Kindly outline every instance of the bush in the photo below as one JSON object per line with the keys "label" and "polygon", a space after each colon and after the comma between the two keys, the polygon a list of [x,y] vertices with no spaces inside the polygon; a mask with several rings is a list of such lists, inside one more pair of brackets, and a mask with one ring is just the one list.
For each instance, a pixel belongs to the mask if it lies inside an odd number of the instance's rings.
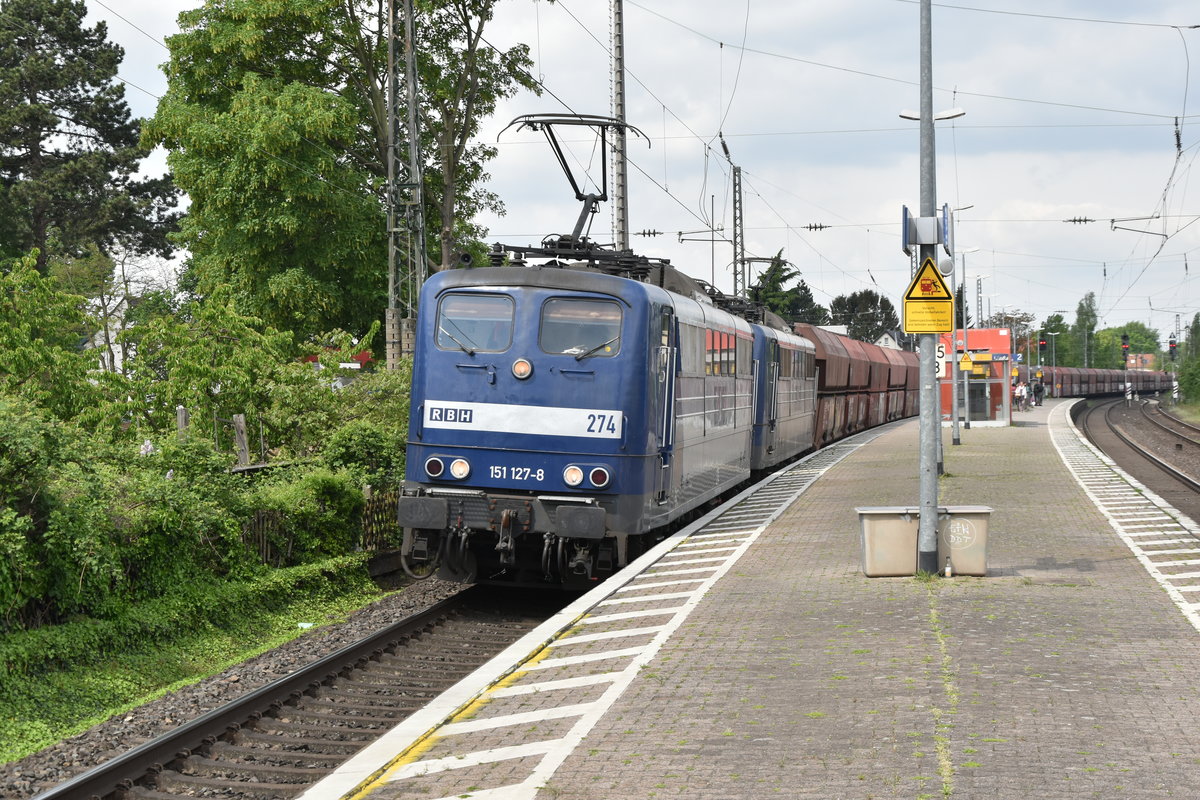
{"label": "bush", "polygon": [[361,514],[364,503],[363,493],[354,475],[348,471],[318,468],[308,471],[292,470],[278,474],[260,484],[249,498],[253,508],[273,514],[280,524],[270,533],[271,546],[277,556],[275,563],[293,565],[352,552],[361,540]]}
{"label": "bush", "polygon": [[212,577],[244,577],[260,567],[241,540],[241,520],[244,516],[243,486],[206,442],[168,440],[162,448],[142,454],[140,445],[129,442],[115,444],[29,412],[15,412],[11,404],[0,404],[0,480],[6,508],[0,515],[0,606],[4,613],[2,630],[59,622],[75,615],[106,617],[118,616],[126,604],[161,596],[184,582]]}

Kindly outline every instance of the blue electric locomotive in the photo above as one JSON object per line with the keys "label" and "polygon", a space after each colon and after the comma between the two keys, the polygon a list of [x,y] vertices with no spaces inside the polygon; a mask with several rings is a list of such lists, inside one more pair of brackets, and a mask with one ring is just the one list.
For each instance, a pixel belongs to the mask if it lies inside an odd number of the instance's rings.
{"label": "blue electric locomotive", "polygon": [[635,280],[598,265],[552,263],[541,266],[503,266],[440,272],[424,284],[414,363],[406,482],[397,513],[406,533],[402,553],[411,567],[430,569],[436,564],[442,578],[521,585],[583,585],[615,571],[650,545],[672,522],[748,479],[752,469],[765,469],[811,448],[815,386],[812,345],[801,337],[755,324],[715,306],[703,286],[664,264],[641,263]]}
{"label": "blue electric locomotive", "polygon": [[806,339],[782,330],[755,324],[753,359],[755,367],[754,429],[752,440],[751,466],[754,471],[765,471],[789,460],[813,447],[817,397],[814,345]]}

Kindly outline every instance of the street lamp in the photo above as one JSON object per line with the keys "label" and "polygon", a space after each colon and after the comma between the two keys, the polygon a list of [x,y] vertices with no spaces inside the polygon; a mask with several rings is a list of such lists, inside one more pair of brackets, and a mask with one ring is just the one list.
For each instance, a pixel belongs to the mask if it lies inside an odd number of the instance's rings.
{"label": "street lamp", "polygon": [[[966,274],[966,254],[978,252],[980,248],[975,247],[957,249],[962,261],[963,284],[962,289],[963,300],[961,312],[963,339],[963,352],[969,355],[968,326],[966,297],[968,280]],[[969,373],[961,370],[962,378],[964,428],[970,430],[970,414]],[[958,360],[957,347],[957,337],[955,337],[955,359],[956,365]],[[959,371],[956,366],[954,380],[957,385]],[[965,210],[974,206],[967,206],[956,210]],[[955,418],[957,421],[957,404],[956,402]],[[977,308],[976,319],[978,320],[979,312]]]}
{"label": "street lamp", "polygon": [[[1056,354],[1056,338],[1051,340],[1052,350],[1052,366],[1057,367]],[[1052,332],[1048,331],[1047,335],[1052,337],[1056,337],[1062,332]]]}
{"label": "street lamp", "polygon": [[[964,116],[966,112],[961,108],[954,108],[934,113],[933,116],[933,121],[940,121],[958,118]],[[900,111],[899,117],[908,120],[919,121],[921,118],[918,112],[906,109]]]}

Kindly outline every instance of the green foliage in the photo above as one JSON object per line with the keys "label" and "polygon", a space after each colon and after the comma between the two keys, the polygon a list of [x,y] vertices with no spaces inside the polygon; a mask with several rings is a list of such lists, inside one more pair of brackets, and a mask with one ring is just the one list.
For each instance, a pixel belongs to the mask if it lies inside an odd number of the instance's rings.
{"label": "green foliage", "polygon": [[1096,348],[1095,335],[1099,316],[1094,292],[1088,292],[1077,305],[1075,321],[1071,327],[1069,336],[1059,337],[1067,341],[1059,341],[1059,364],[1063,366],[1086,367],[1094,367],[1102,366],[1096,359]]}
{"label": "green foliage", "polygon": [[[139,649],[146,642],[171,642],[209,626],[220,629],[232,627],[238,618],[284,606],[297,594],[327,599],[351,586],[361,586],[368,580],[362,567],[366,559],[361,555],[351,555],[314,564],[262,573],[252,581],[224,582],[196,579],[177,584],[168,595],[124,609],[123,613],[110,619],[87,618],[33,630],[0,635],[0,686],[13,676],[31,675],[65,665],[98,664],[123,652]],[[238,609],[240,614],[231,614],[229,609]]]}
{"label": "green foliage", "polygon": [[379,485],[398,482],[402,474],[404,441],[398,437],[395,429],[380,423],[360,419],[352,421],[334,431],[328,439],[323,452],[324,461],[332,468],[347,470],[358,476],[361,484]]}
{"label": "green foliage", "polygon": [[[186,32],[170,39],[173,53],[171,85],[146,133],[149,140],[171,149],[168,159],[176,180],[193,201],[179,237],[191,253],[190,267],[203,294],[228,284],[241,310],[279,329],[297,332],[301,337],[335,326],[363,332],[386,306],[386,264],[384,211],[373,194],[378,179],[363,170],[358,157],[345,158],[345,142],[357,140],[358,110],[346,100],[320,86],[251,74],[217,76],[217,84],[192,93],[185,70],[214,58],[227,68],[245,63],[220,51],[237,45],[222,38],[232,32],[226,27],[187,29],[187,17],[215,12],[207,8],[183,14]],[[243,3],[255,18],[280,4]],[[247,59],[261,58],[260,41],[240,54]]]}
{"label": "green foliage", "polygon": [[18,396],[62,419],[72,418],[83,409],[94,405],[99,399],[97,389],[88,379],[88,373],[94,362],[80,349],[79,331],[84,324],[83,298],[62,291],[55,279],[42,277],[36,270],[34,256],[28,256],[0,266],[0,393]]}
{"label": "green foliage", "polygon": [[22,609],[41,598],[45,590],[47,578],[34,537],[35,521],[45,517],[46,499],[43,492],[60,449],[61,435],[60,428],[17,399],[0,396],[0,530],[0,630],[10,625]]}
{"label": "green foliage", "polygon": [[139,253],[170,254],[164,235],[174,222],[175,191],[168,180],[137,178],[140,161],[149,153],[138,146],[138,128],[124,100],[124,85],[115,79],[124,51],[108,40],[105,22],[88,29],[82,25],[87,10],[82,0],[10,0],[0,5],[0,161],[0,257],[15,258],[36,248],[38,269],[44,272],[50,259],[63,255],[82,255],[90,244],[107,253],[119,248]]}
{"label": "green foliage", "polygon": [[423,43],[417,54],[418,80],[422,90],[422,101],[418,107],[418,126],[425,134],[422,148],[432,159],[424,175],[429,220],[437,221],[441,270],[453,267],[458,253],[473,250],[472,242],[485,233],[470,221],[483,209],[503,214],[503,206],[498,196],[484,188],[488,177],[483,166],[496,155],[496,148],[480,143],[480,121],[494,113],[500,99],[513,96],[520,87],[540,95],[541,87],[532,77],[528,45],[520,44],[501,52],[486,41],[484,32],[498,0],[465,0],[458,2],[418,2],[417,27]]}
{"label": "green foliage", "polygon": [[[297,383],[314,385],[318,382],[310,367],[299,362],[291,337],[236,311],[230,290],[220,287],[207,297],[187,304],[175,314],[155,316],[128,333],[137,347],[137,358],[127,366],[128,380],[114,391],[114,408],[104,409],[104,418],[110,427],[121,418],[132,419],[134,427],[153,436],[175,428],[177,406],[184,406],[198,425],[210,425],[215,418],[231,419],[234,414],[246,414],[249,419],[268,406],[272,387]],[[104,422],[96,418],[97,427]]]}
{"label": "green foliage", "polygon": [[[70,624],[59,631],[44,631],[0,639],[0,663],[14,667],[0,676],[0,764],[24,757],[178,687],[190,684],[304,634],[297,621],[319,624],[337,620],[379,598],[379,591],[368,578],[362,557],[331,560],[266,576],[261,583],[191,587],[185,594],[132,610],[131,616],[143,624],[106,624],[107,635],[86,637],[99,645],[95,650],[68,649],[76,628]],[[50,662],[45,656],[52,651],[66,656]],[[240,613],[228,614],[229,607],[236,607]],[[90,631],[93,624],[80,622]]]}
{"label": "green foliage", "polygon": [[127,604],[163,595],[181,584],[210,577],[235,577],[251,571],[257,563],[241,540],[242,503],[236,477],[229,474],[223,459],[214,458],[211,447],[195,442],[165,442],[162,448],[144,454],[133,444],[109,444],[77,433],[68,441],[59,442],[57,458],[42,471],[36,492],[42,514],[32,515],[24,537],[27,551],[35,556],[37,592],[21,592],[0,584],[0,608],[7,609],[7,625],[60,620],[74,614],[117,616]]}
{"label": "green foliage", "polygon": [[1200,398],[1200,360],[1192,360],[1183,365],[1178,373],[1179,377],[1180,389],[1184,397],[1190,401],[1194,398]]}

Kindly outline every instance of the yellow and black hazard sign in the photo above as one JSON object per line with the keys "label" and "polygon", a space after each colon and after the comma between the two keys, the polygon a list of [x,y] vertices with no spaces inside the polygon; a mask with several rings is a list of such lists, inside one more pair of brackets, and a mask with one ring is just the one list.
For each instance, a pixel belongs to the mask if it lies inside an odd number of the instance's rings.
{"label": "yellow and black hazard sign", "polygon": [[953,331],[954,307],[954,299],[942,276],[931,258],[926,258],[903,296],[903,328],[906,333],[940,333]]}

